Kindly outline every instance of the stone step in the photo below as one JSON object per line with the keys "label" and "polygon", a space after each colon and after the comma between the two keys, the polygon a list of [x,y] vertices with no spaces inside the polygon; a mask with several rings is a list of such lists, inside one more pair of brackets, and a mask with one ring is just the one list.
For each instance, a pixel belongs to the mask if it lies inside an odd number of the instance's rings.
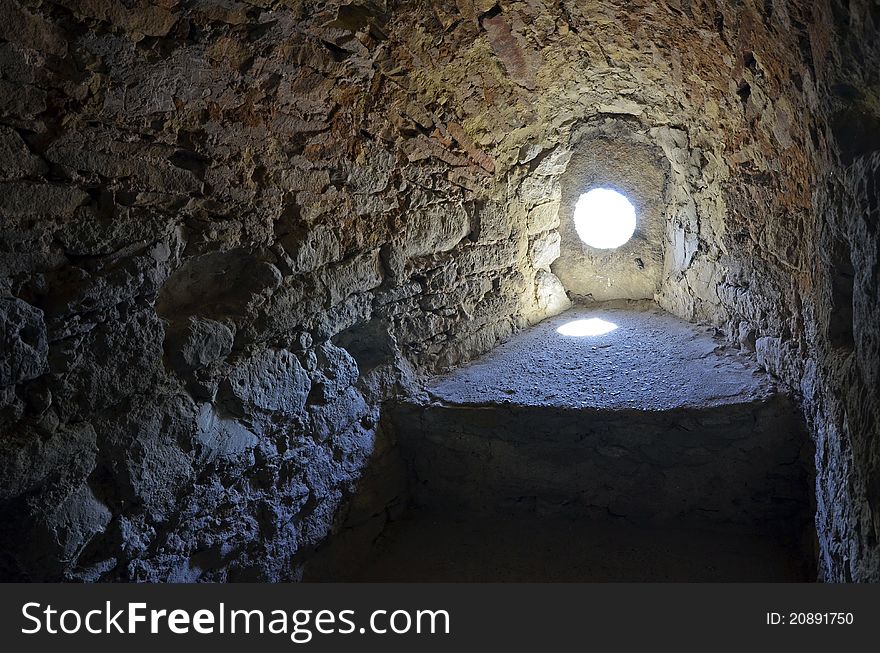
{"label": "stone step", "polygon": [[584,409],[507,405],[398,404],[390,413],[409,474],[410,499],[418,506],[455,512],[574,514],[585,516],[609,515],[625,517],[634,523],[674,523],[680,526],[744,526],[755,531],[796,530],[810,521],[809,480],[805,464],[805,437],[791,401],[781,394],[754,402],[722,405],[703,409],[679,408],[659,411]]}
{"label": "stone step", "polygon": [[787,581],[815,579],[811,494],[812,447],[795,402],[746,355],[715,340],[711,331],[675,319],[648,302],[574,309],[517,336],[481,359],[448,375],[426,381],[424,395],[384,406],[382,431],[397,445],[384,447],[380,465],[362,483],[357,502],[334,539],[312,567],[311,578],[329,580],[545,581],[550,580]]}
{"label": "stone step", "polygon": [[659,529],[630,524],[622,519],[579,520],[560,515],[535,518],[507,516],[479,517],[414,509],[385,529],[365,559],[346,567],[336,564],[323,580],[374,582],[802,582],[816,579],[811,557],[797,555],[789,544],[770,537],[744,533],[720,533],[695,529]]}
{"label": "stone step", "polygon": [[797,405],[759,368],[752,357],[717,340],[711,330],[676,319],[650,302],[627,302],[572,310],[518,335],[483,358],[448,375],[427,381],[425,397],[394,404],[389,415],[410,475],[410,493],[415,504],[434,509],[489,512],[523,510],[544,513],[621,516],[635,522],[704,527],[740,526],[758,530],[795,530],[811,520],[809,464],[813,456]]}

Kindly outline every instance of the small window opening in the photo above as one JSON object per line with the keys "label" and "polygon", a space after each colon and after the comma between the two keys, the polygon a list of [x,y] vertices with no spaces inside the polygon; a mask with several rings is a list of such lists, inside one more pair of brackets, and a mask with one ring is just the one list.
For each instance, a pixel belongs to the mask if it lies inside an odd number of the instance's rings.
{"label": "small window opening", "polygon": [[585,244],[598,249],[611,249],[619,247],[629,241],[635,232],[636,222],[636,212],[632,203],[622,193],[606,188],[597,188],[581,195],[576,204],[574,212],[574,224],[578,235]]}

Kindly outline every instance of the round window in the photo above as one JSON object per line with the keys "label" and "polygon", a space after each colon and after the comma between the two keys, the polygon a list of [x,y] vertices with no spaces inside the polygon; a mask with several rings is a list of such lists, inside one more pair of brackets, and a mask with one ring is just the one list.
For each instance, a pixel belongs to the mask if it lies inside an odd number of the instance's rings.
{"label": "round window", "polygon": [[581,195],[576,204],[574,212],[574,222],[577,233],[585,244],[598,249],[610,249],[618,247],[630,240],[636,228],[636,214],[634,206],[625,196],[616,191],[606,188],[596,188]]}

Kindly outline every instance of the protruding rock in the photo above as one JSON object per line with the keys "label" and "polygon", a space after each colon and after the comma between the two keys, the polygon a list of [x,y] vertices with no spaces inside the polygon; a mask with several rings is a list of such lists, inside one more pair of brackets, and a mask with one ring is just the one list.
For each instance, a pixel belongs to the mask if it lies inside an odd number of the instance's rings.
{"label": "protruding rock", "polygon": [[237,414],[245,415],[254,410],[293,416],[299,413],[305,405],[310,387],[309,377],[297,358],[290,351],[269,349],[259,352],[236,364],[221,386],[222,397]]}
{"label": "protruding rock", "polygon": [[48,370],[47,358],[48,348],[46,329],[42,311],[17,298],[1,298],[0,303],[0,341],[3,353],[0,363],[0,386],[9,385],[36,378]]}
{"label": "protruding rock", "polygon": [[[493,51],[503,64],[507,72],[514,81],[527,89],[532,90],[536,89],[536,75],[541,62],[540,53],[529,47],[521,34],[513,32],[504,13],[483,18],[482,25],[488,36]],[[522,22],[515,17],[516,22]]]}
{"label": "protruding rock", "polygon": [[202,368],[224,358],[231,352],[234,339],[233,333],[225,324],[211,319],[195,317],[190,317],[183,326],[175,330],[170,330],[166,338],[166,349],[171,356],[176,368],[182,371]]}
{"label": "protruding rock", "polygon": [[406,228],[407,254],[412,257],[447,251],[451,249],[470,233],[470,220],[462,205],[433,205],[422,209],[413,211],[409,214]]}

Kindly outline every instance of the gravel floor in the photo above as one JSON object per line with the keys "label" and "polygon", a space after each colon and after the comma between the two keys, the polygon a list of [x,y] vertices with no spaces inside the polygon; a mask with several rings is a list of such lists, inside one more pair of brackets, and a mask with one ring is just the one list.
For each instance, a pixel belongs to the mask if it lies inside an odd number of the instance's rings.
{"label": "gravel floor", "polygon": [[[452,404],[484,404],[507,403],[526,405],[662,410],[684,406],[710,406],[759,400],[776,391],[775,385],[767,375],[759,370],[754,359],[724,345],[711,328],[696,326],[667,313],[651,302],[627,302],[575,308],[519,334],[477,361],[446,376],[428,382],[427,390],[436,401]],[[603,320],[615,326],[614,330],[601,335],[573,336],[560,334],[557,329],[585,320]]]}

